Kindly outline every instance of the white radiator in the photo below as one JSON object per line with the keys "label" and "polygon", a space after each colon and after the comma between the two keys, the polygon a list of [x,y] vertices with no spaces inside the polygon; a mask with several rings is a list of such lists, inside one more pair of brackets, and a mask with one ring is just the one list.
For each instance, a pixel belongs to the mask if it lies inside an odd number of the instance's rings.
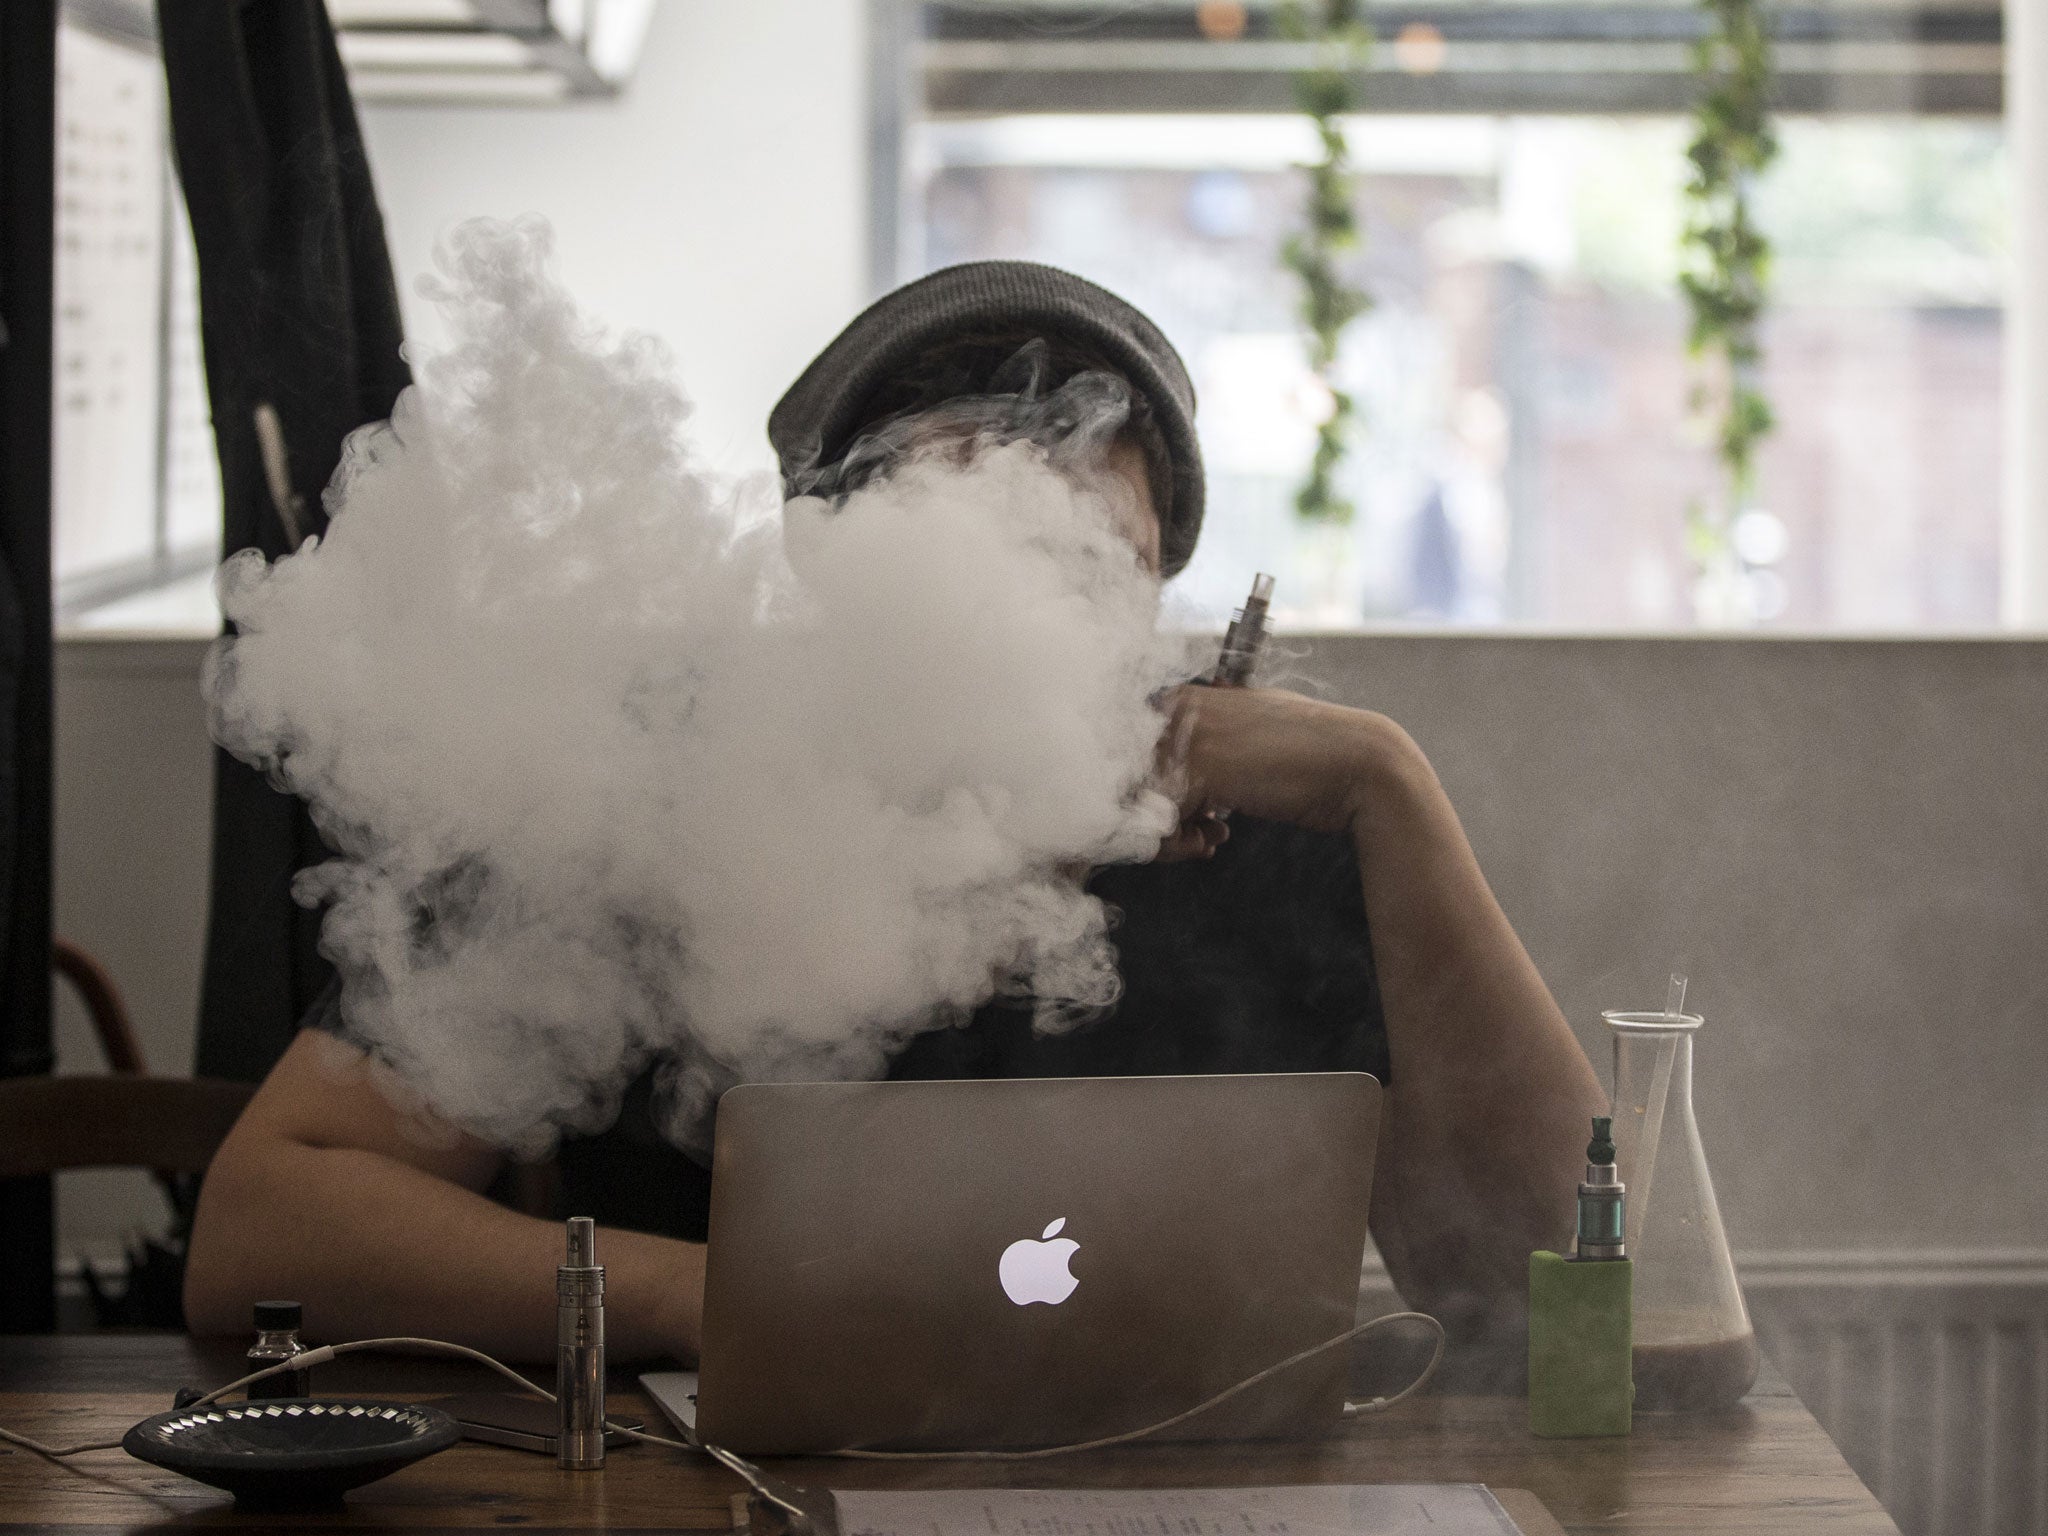
{"label": "white radiator", "polygon": [[[1765,1356],[1793,1387],[1907,1536],[2048,1536],[2048,1249],[1954,1254],[1857,1252],[1751,1254],[1737,1264]],[[1376,1260],[1362,1274],[1361,1317],[1393,1309],[1399,1303]]]}
{"label": "white radiator", "polygon": [[1763,1348],[1907,1536],[2048,1536],[2048,1254],[2030,1251],[1966,1254],[1757,1254],[1738,1264]]}

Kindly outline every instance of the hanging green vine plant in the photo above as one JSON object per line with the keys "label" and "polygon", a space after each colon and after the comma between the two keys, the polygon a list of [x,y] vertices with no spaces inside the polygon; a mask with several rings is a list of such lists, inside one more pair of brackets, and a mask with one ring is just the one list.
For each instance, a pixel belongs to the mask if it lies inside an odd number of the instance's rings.
{"label": "hanging green vine plant", "polygon": [[1689,351],[1705,368],[1693,391],[1694,410],[1719,417],[1714,426],[1716,449],[1726,474],[1726,496],[1712,512],[1696,501],[1688,512],[1688,545],[1695,562],[1705,571],[1724,564],[1733,519],[1754,499],[1756,447],[1775,422],[1762,386],[1759,329],[1767,298],[1770,245],[1754,221],[1752,199],[1755,180],[1775,159],[1778,149],[1767,106],[1772,73],[1770,40],[1762,0],[1698,0],[1711,25],[1695,46],[1695,67],[1704,85],[1688,155],[1690,166],[1680,282],[1690,313]]}
{"label": "hanging green vine plant", "polygon": [[1339,342],[1348,324],[1371,307],[1370,295],[1345,277],[1341,262],[1363,243],[1353,203],[1353,177],[1343,119],[1356,105],[1355,79],[1369,60],[1373,33],[1362,17],[1361,0],[1283,0],[1278,27],[1284,37],[1317,45],[1315,63],[1298,76],[1294,92],[1301,109],[1314,123],[1321,150],[1320,160],[1308,166],[1309,195],[1304,229],[1284,242],[1281,261],[1302,283],[1301,315],[1307,331],[1309,365],[1327,390],[1332,408],[1320,424],[1309,474],[1296,496],[1296,509],[1304,519],[1340,524],[1350,522],[1355,508],[1336,489],[1337,473],[1347,452],[1358,411],[1356,400],[1336,382]]}

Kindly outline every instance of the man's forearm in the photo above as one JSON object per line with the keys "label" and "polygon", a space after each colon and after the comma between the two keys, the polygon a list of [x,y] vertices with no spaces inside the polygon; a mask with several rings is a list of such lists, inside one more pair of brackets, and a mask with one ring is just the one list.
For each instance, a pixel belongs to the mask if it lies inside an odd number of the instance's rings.
{"label": "man's forearm", "polygon": [[1385,1154],[1376,1180],[1375,1225],[1396,1283],[1415,1301],[1499,1319],[1519,1315],[1530,1248],[1560,1243],[1570,1232],[1574,1185],[1590,1116],[1605,1109],[1599,1081],[1486,882],[1447,797],[1421,750],[1394,724],[1375,716],[1351,827],[1358,852],[1392,1062]]}
{"label": "man's forearm", "polygon": [[[561,1226],[506,1209],[478,1193],[376,1153],[270,1140],[258,1147],[226,1148],[207,1181],[195,1228],[186,1292],[187,1317],[195,1333],[238,1333],[247,1328],[251,1301],[281,1294],[304,1302],[308,1337],[324,1342],[399,1334],[447,1339],[513,1359],[546,1360],[555,1348],[554,1271],[565,1253]],[[702,1294],[702,1248],[668,1239],[608,1229],[600,1233],[597,1253],[607,1272],[607,1340],[614,1356],[695,1355]]]}

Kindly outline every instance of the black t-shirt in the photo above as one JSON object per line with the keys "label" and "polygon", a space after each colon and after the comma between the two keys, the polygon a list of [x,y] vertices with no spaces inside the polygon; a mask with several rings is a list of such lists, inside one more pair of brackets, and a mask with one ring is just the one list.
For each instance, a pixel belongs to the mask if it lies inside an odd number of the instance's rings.
{"label": "black t-shirt", "polygon": [[[1351,840],[1238,816],[1230,838],[1210,861],[1101,867],[1088,888],[1116,910],[1113,934],[1125,987],[1120,1003],[1103,1017],[1061,1034],[1035,1031],[1029,1002],[993,1001],[964,1025],[938,1028],[913,1038],[893,1061],[889,1076],[898,1079],[1163,1075],[1303,1071],[1366,1071],[1388,1081],[1387,1047],[1358,871]],[[710,1171],[666,1141],[656,1128],[654,1072],[631,1085],[616,1124],[600,1134],[565,1138],[557,1152],[561,1212],[595,1216],[603,1224],[702,1241],[708,1214]],[[338,1032],[342,1023],[332,994],[309,1014],[308,1024]]]}

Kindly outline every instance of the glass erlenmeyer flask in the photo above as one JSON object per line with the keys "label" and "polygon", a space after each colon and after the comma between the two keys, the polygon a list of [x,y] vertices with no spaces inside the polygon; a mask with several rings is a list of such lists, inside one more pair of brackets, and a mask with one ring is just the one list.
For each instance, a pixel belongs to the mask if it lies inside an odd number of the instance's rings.
{"label": "glass erlenmeyer flask", "polygon": [[1694,1014],[1605,1012],[1614,1040],[1613,1128],[1618,1170],[1626,1186],[1626,1244],[1634,1266],[1633,1366],[1637,1411],[1712,1409],[1732,1405],[1754,1384],[1759,1360],[1754,1334],[1734,1269],[1697,1126],[1692,1099],[1693,1035],[1704,1020]]}

